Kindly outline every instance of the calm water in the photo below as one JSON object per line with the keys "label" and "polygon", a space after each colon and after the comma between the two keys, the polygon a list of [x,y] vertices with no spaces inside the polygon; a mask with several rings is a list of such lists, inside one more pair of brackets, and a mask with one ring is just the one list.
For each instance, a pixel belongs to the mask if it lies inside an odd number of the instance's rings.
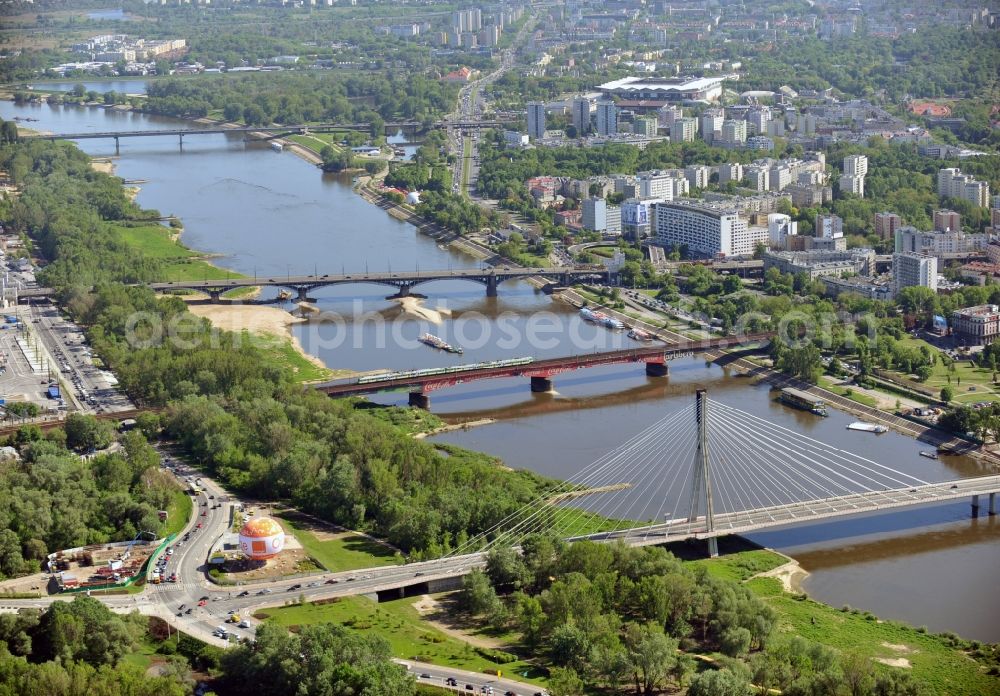
{"label": "calm water", "polygon": [[[184,241],[191,247],[220,254],[219,265],[257,276],[470,267],[475,261],[442,248],[350,192],[350,177],[325,176],[290,154],[244,143],[238,136],[213,135],[187,138],[182,151],[173,137],[123,140],[116,172],[127,179],[147,179],[138,198],[143,205],[184,218]],[[706,386],[714,400],[754,413],[780,425],[931,481],[986,473],[970,460],[951,458],[935,461],[917,456],[926,446],[893,433],[877,436],[844,430],[851,417],[834,412],[824,420],[772,402],[767,390],[694,359],[672,362],[670,378],[646,378],[640,366],[614,366],[555,376],[555,394],[530,394],[526,379],[470,383],[431,394],[433,411],[457,419],[495,417],[496,424],[441,435],[436,439],[494,453],[511,465],[567,478],[661,418],[691,405],[695,388]],[[755,534],[751,539],[794,555],[811,574],[805,588],[816,597],[835,605],[848,604],[936,630],[952,630],[971,638],[1000,641],[1000,604],[995,598],[995,578],[1000,569],[1000,531],[994,518],[969,519],[968,502]],[[443,312],[439,324],[409,314],[387,297],[393,289],[369,284],[315,291],[316,305],[336,319],[296,326],[301,342],[332,366],[355,369],[428,367],[526,355],[561,355],[631,344],[627,337],[582,323],[574,310],[521,283],[502,284],[499,298],[488,298],[478,284],[452,281],[425,284],[414,289],[428,296],[424,308]],[[0,101],[0,115],[38,117],[31,127],[59,132],[176,127],[176,120],[72,107],[22,106]],[[663,477],[654,477],[615,499],[618,511],[640,520],[685,500],[680,488],[666,486],[667,475],[678,466],[675,448],[663,446]],[[465,355],[456,356],[432,350],[413,340],[426,330],[465,347]],[[114,155],[113,141],[87,140],[80,145],[91,154]],[[377,396],[382,403],[405,403],[405,393]]]}
{"label": "calm water", "polygon": [[142,78],[128,78],[119,80],[97,79],[89,79],[38,82],[30,84],[31,88],[38,90],[68,92],[73,90],[78,84],[82,84],[87,91],[95,91],[101,94],[111,91],[122,92],[129,94],[145,94],[147,90],[147,81]]}

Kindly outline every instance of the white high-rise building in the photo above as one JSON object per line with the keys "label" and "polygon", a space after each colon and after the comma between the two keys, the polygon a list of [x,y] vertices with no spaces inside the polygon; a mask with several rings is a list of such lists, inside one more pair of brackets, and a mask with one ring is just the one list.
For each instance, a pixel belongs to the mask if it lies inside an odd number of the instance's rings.
{"label": "white high-rise building", "polygon": [[898,294],[902,288],[916,286],[926,287],[937,292],[937,261],[935,257],[913,252],[898,252],[893,254],[893,283],[894,293]]}
{"label": "white high-rise building", "polygon": [[618,108],[612,100],[598,102],[596,109],[596,121],[597,133],[600,135],[615,135],[618,131]]}
{"label": "white high-rise building", "polygon": [[711,257],[749,255],[753,253],[758,243],[767,241],[768,228],[750,228],[746,220],[740,218],[736,210],[713,207],[698,203],[674,201],[657,204],[655,208],[655,227],[657,241],[664,246],[685,246],[692,253]]}
{"label": "white high-rise building", "polygon": [[699,120],[699,128],[702,138],[705,142],[712,143],[715,137],[715,133],[721,132],[723,124],[725,120],[724,111],[721,109],[707,109],[701,116]]}
{"label": "white high-rise building", "polygon": [[738,145],[747,142],[747,121],[730,119],[723,122],[719,139],[723,143],[729,145]]}
{"label": "white high-rise building", "polygon": [[[601,198],[588,198],[582,202],[582,211],[581,222],[584,229],[593,231],[604,232],[607,228],[607,215],[608,207],[605,199]],[[619,212],[618,224],[619,232],[621,221]]]}
{"label": "white high-rise building", "polygon": [[542,102],[533,101],[527,104],[527,125],[528,135],[533,139],[540,139],[544,136],[546,128],[546,105]]}
{"label": "white high-rise building", "polygon": [[711,168],[703,165],[695,165],[684,168],[684,174],[690,188],[706,189],[708,186],[711,175]]}
{"label": "white high-rise building", "polygon": [[676,170],[655,170],[653,171],[641,172],[637,174],[637,197],[641,199],[660,199],[668,201],[672,200],[688,193],[690,188],[688,182],[681,173]]}
{"label": "white high-rise building", "polygon": [[848,175],[844,174],[839,179],[839,185],[841,193],[847,193],[852,194],[860,198],[864,198],[865,189],[864,188],[865,176],[860,176]]}
{"label": "white high-rise building", "polygon": [[843,174],[846,176],[858,176],[863,177],[867,174],[868,168],[868,160],[866,156],[862,155],[851,155],[844,158],[843,163]]}
{"label": "white high-rise building", "polygon": [[730,181],[739,182],[744,179],[744,169],[742,163],[728,163],[717,166],[718,176],[718,182],[720,186],[724,186]]}
{"label": "white high-rise building", "polygon": [[972,176],[962,174],[960,169],[956,168],[939,169],[938,176],[938,195],[944,197],[952,197],[969,201],[984,208],[989,205],[990,198],[989,183],[977,180]]}
{"label": "white high-rise building", "polygon": [[797,235],[797,222],[792,220],[790,216],[778,213],[772,213],[768,215],[768,235],[771,249],[786,249],[788,245],[787,241],[788,237]]}
{"label": "white high-rise building", "polygon": [[586,132],[590,130],[590,101],[585,97],[577,97],[572,100],[571,105],[571,119],[572,125],[576,128],[578,136],[583,136]]}
{"label": "white high-rise building", "polygon": [[698,123],[697,119],[691,118],[676,118],[670,128],[670,137],[672,142],[694,142],[697,131]]}

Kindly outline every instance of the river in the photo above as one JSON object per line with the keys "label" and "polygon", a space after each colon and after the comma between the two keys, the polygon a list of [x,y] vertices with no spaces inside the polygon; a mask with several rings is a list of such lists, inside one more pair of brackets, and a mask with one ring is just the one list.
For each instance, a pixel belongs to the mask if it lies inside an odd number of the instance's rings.
{"label": "river", "polygon": [[[145,179],[138,200],[144,206],[180,216],[185,223],[184,242],[195,249],[219,254],[218,265],[263,278],[275,275],[469,267],[476,261],[442,247],[353,194],[350,176],[324,175],[289,153],[278,153],[234,135],[187,137],[181,150],[175,137],[123,139],[116,172],[126,179]],[[825,420],[774,403],[767,390],[695,358],[671,362],[669,378],[647,378],[637,365],[613,366],[555,376],[555,394],[530,394],[526,380],[502,380],[461,385],[431,394],[433,411],[453,419],[495,418],[491,425],[442,434],[433,439],[498,454],[507,464],[567,478],[648,426],[690,404],[695,387],[706,387],[713,399],[767,418],[772,422],[931,481],[986,473],[966,458],[925,459],[917,454],[927,446],[893,433],[878,436],[844,430],[851,417],[835,412]],[[753,534],[750,539],[794,556],[810,574],[803,588],[813,596],[836,606],[848,604],[891,618],[988,641],[1000,641],[1000,603],[995,598],[995,578],[1000,569],[1000,534],[995,517],[970,521],[968,501],[959,503]],[[441,313],[440,323],[415,316],[387,297],[392,288],[362,285],[315,291],[316,305],[335,319],[295,326],[301,343],[332,367],[358,369],[426,367],[522,356],[553,356],[630,345],[629,338],[583,323],[572,308],[516,281],[501,285],[499,298],[486,298],[482,286],[462,281],[428,283],[415,289],[429,296],[423,307]],[[74,132],[177,127],[175,120],[97,109],[0,104],[0,115],[38,118],[27,125],[43,130]],[[621,494],[622,508],[635,518],[650,517],[680,493],[651,485]],[[436,351],[414,340],[426,330],[466,348],[461,357]],[[94,155],[114,155],[113,141],[84,140],[80,146]],[[383,403],[403,403],[406,395],[388,394],[374,399]]]}

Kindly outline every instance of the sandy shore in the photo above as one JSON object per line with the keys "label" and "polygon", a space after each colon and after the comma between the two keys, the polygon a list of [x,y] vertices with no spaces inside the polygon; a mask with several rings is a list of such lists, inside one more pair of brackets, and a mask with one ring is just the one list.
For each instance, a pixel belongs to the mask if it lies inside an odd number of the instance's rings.
{"label": "sandy shore", "polygon": [[192,314],[207,319],[215,326],[223,330],[235,332],[247,331],[253,334],[273,336],[290,339],[296,351],[314,365],[326,369],[326,365],[318,358],[306,352],[296,337],[291,333],[290,326],[306,320],[293,316],[288,312],[277,307],[257,305],[239,305],[189,304],[189,310]]}
{"label": "sandy shore", "polygon": [[109,158],[98,158],[96,159],[91,159],[90,165],[93,170],[110,175],[114,174],[114,162]]}
{"label": "sandy shore", "polygon": [[492,424],[497,420],[493,418],[484,418],[480,419],[451,424],[444,425],[426,432],[416,433],[414,436],[415,439],[420,439],[452,431],[465,430],[475,427]]}
{"label": "sandy shore", "polygon": [[786,563],[771,570],[759,574],[753,577],[771,577],[777,579],[782,585],[784,591],[792,593],[802,593],[802,583],[809,575],[808,571],[804,570],[796,560],[772,549],[767,550],[782,556],[787,559]]}
{"label": "sandy shore", "polygon": [[441,324],[445,316],[451,316],[451,310],[444,309],[440,310],[431,309],[423,305],[424,300],[422,298],[410,297],[403,297],[396,300],[405,312],[412,315],[431,322],[435,324]]}

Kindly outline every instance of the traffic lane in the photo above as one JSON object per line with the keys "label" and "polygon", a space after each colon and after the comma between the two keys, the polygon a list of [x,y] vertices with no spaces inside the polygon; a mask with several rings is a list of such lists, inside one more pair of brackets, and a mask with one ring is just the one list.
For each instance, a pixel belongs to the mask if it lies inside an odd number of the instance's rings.
{"label": "traffic lane", "polygon": [[[397,663],[407,667],[409,673],[415,677],[419,683],[424,683],[460,691],[471,691],[465,687],[470,684],[478,695],[485,686],[493,689],[493,696],[502,696],[506,693],[512,693],[518,696],[532,696],[536,694],[546,694],[545,690],[536,685],[526,683],[507,678],[408,660],[397,660]],[[448,678],[455,679],[456,685],[445,684]]]}

